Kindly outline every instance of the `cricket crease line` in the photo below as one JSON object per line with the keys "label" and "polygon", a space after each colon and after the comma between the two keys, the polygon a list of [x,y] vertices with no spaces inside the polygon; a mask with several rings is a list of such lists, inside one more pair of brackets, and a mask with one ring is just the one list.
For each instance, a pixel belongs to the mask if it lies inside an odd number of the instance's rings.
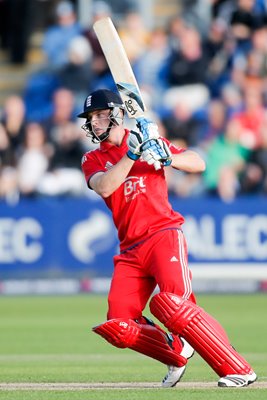
{"label": "cricket crease line", "polygon": [[[87,383],[29,383],[16,382],[12,383],[0,383],[0,391],[22,391],[31,390],[40,391],[44,390],[53,391],[72,391],[76,390],[80,391],[91,390],[98,389],[96,390],[115,389],[156,389],[161,388],[160,383],[154,382],[127,382],[105,383],[101,382]],[[213,389],[224,390],[218,387],[216,382],[181,382],[172,390],[187,389]],[[245,390],[262,389],[267,389],[267,381],[258,381],[253,384],[248,386]]]}

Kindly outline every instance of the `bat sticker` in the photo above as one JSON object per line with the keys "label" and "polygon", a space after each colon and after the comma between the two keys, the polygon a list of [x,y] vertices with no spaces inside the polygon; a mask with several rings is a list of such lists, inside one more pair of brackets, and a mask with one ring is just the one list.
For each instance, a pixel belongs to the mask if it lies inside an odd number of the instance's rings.
{"label": "bat sticker", "polygon": [[129,98],[129,100],[126,100],[125,103],[126,106],[128,111],[131,115],[136,115],[134,114],[138,111],[134,109],[134,108],[132,100],[134,100],[139,106],[141,110],[145,111],[145,106],[135,85],[124,83],[118,82],[116,84],[119,92]]}

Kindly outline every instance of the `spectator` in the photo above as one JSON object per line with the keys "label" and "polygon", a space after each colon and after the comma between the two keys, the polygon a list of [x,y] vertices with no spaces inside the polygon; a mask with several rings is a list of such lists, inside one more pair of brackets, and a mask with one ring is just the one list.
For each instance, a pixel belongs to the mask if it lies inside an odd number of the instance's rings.
{"label": "spectator", "polygon": [[185,22],[180,15],[176,15],[172,17],[171,17],[167,24],[167,30],[169,46],[171,51],[178,51],[180,46],[180,38],[184,29],[185,29]]}
{"label": "spectator", "polygon": [[13,148],[12,150],[10,138],[7,133],[7,132],[3,126],[4,125],[0,125],[0,168],[6,165],[13,165],[15,164],[14,155]]}
{"label": "spectator", "polygon": [[226,23],[222,20],[218,19],[216,19],[212,21],[211,22],[209,30],[209,34],[204,42],[210,60],[212,60],[223,47],[227,32],[227,27]]}
{"label": "spectator", "polygon": [[26,108],[26,115],[28,121],[37,121],[41,123],[45,120],[51,115],[52,111],[52,100],[53,94],[58,87],[59,83],[56,74],[48,69],[44,68],[31,73],[27,80],[24,90],[24,97]]}
{"label": "spectator", "polygon": [[[51,116],[53,106],[52,101],[53,94],[60,87],[60,74],[62,74],[62,79],[67,86],[75,85],[70,82],[71,77],[75,83],[77,88],[78,82],[85,78],[85,67],[77,67],[82,58],[77,56],[79,50],[77,45],[76,57],[77,63],[73,62],[73,57],[70,53],[70,48],[73,55],[74,49],[71,45],[72,40],[81,37],[81,31],[72,2],[65,0],[58,3],[55,10],[56,18],[56,23],[48,28],[44,33],[43,48],[46,58],[46,63],[36,71],[30,73],[25,86],[24,93],[28,120],[42,122]],[[87,75],[90,76],[90,68],[88,67]],[[77,70],[79,70],[79,79],[77,79]],[[85,85],[84,90],[87,90]],[[87,81],[91,78],[88,77]]]}
{"label": "spectator", "polygon": [[193,197],[194,198],[203,196],[205,188],[204,187],[202,178],[201,174],[190,174],[180,171],[175,170],[172,168],[166,168],[165,172],[168,188],[169,193],[170,193],[181,198]]}
{"label": "spectator", "polygon": [[259,78],[265,81],[264,84],[265,89],[265,85],[267,73],[267,26],[262,26],[254,31],[251,38],[252,47],[250,51],[247,55],[245,62],[245,68],[244,66],[245,75],[249,77]]}
{"label": "spectator", "polygon": [[54,149],[53,155],[51,159],[49,171],[44,176],[39,186],[40,193],[47,195],[81,195],[85,194],[86,187],[84,184],[84,178],[80,169],[81,155],[83,151],[82,145],[80,139],[80,131],[77,125],[71,122],[69,122],[58,127],[56,136],[53,143]]}
{"label": "spectator", "polygon": [[265,111],[263,101],[261,82],[260,80],[251,82],[248,80],[246,85],[244,85],[244,90],[243,94],[244,102],[244,109],[232,117],[239,123],[242,128],[238,130],[239,134],[238,139],[241,145],[249,150],[253,150],[261,147],[263,138],[261,129],[265,116]]}
{"label": "spectator", "polygon": [[80,109],[83,105],[84,99],[91,90],[93,86],[94,76],[92,69],[91,63],[92,59],[92,50],[89,43],[84,36],[78,36],[71,40],[68,53],[68,60],[67,64],[60,69],[57,74],[59,83],[60,86],[65,88],[69,90],[73,93],[75,102],[75,108]]}
{"label": "spectator", "polygon": [[180,43],[179,50],[173,51],[169,59],[167,66],[167,83],[171,86],[177,86],[193,84],[206,83],[206,74],[208,66],[208,58],[202,45],[201,39],[200,35],[196,29],[188,26],[187,28],[183,30],[180,39]]}
{"label": "spectator", "polygon": [[47,133],[49,140],[52,142],[57,141],[58,129],[62,126],[66,125],[75,120],[75,102],[73,93],[69,90],[64,88],[59,88],[54,92],[53,99],[53,105],[52,103],[53,110],[50,117],[43,122],[43,124]]}
{"label": "spectator", "polygon": [[245,163],[249,156],[249,151],[243,147],[239,142],[239,134],[242,128],[237,120],[231,120],[226,124],[225,132],[214,139],[211,143],[207,151],[206,162],[207,167],[203,175],[204,179],[204,182],[208,195],[217,195],[224,201],[228,202],[233,200],[236,196],[240,189],[239,184],[239,174],[243,171]]}
{"label": "spectator", "polygon": [[236,44],[232,37],[228,32],[228,28],[225,22],[222,20],[217,19],[217,20],[212,21],[210,28],[209,35],[204,44],[205,49],[207,53],[208,60],[207,79],[207,84],[210,90],[212,97],[219,97],[222,86],[230,81],[230,73],[232,65],[235,55],[236,48]]}
{"label": "spectator", "polygon": [[56,21],[55,25],[49,27],[46,31],[44,35],[43,45],[43,49],[46,57],[47,65],[52,69],[57,69],[65,65],[68,61],[68,50],[71,40],[81,34],[81,27],[77,21],[77,17],[73,5],[70,1],[65,0],[58,3],[55,11],[56,15]]}
{"label": "spectator", "polygon": [[265,25],[263,25],[258,27],[253,31],[253,33],[251,37],[252,47],[257,51],[261,53],[262,52],[264,56],[265,60],[267,56],[267,26]]}
{"label": "spectator", "polygon": [[179,101],[174,106],[170,113],[169,113],[161,119],[167,133],[167,138],[173,142],[176,146],[181,147],[191,147],[197,145],[199,136],[198,138],[200,127],[200,123],[194,116],[190,107],[187,102]]}
{"label": "spectator", "polygon": [[10,141],[12,148],[16,151],[23,141],[25,133],[26,115],[26,111],[24,102],[22,98],[18,95],[10,95],[6,100],[4,104],[3,110],[3,114],[2,118],[1,123],[3,127],[6,131]]}
{"label": "spectator", "polygon": [[243,100],[241,90],[236,86],[232,83],[231,82],[226,84],[222,87],[221,94],[221,99],[225,105],[226,107],[227,113],[227,117],[228,119],[232,117],[233,115],[238,113],[242,110],[243,106]]}
{"label": "spectator", "polygon": [[256,13],[254,8],[255,4],[255,0],[238,0],[236,9],[233,12],[230,20],[231,30],[233,35],[237,41],[238,49],[246,53],[251,47],[251,37],[253,30],[260,26],[264,23],[264,15],[261,13]]}
{"label": "spectator", "polygon": [[213,140],[220,136],[224,134],[225,130],[225,127],[227,119],[227,112],[226,107],[222,100],[218,99],[213,99],[207,107],[207,120],[206,125],[203,129],[201,136],[199,139],[198,144],[202,149],[206,149]]}
{"label": "spectator", "polygon": [[21,153],[18,162],[18,184],[20,193],[24,196],[33,196],[39,193],[38,187],[48,168],[49,162],[49,158],[52,154],[52,148],[47,142],[45,132],[40,124],[36,123],[29,123],[26,127],[24,145],[21,150]]}
{"label": "spectator", "polygon": [[262,145],[258,148],[251,152],[250,156],[241,175],[240,179],[241,193],[250,194],[258,194],[260,193],[267,194],[267,117],[265,112],[264,119],[260,129],[262,134]]}
{"label": "spectator", "polygon": [[25,120],[25,106],[21,97],[16,95],[10,95],[4,104],[2,117],[0,121],[0,196],[11,202],[16,202],[18,199],[18,184],[17,163],[19,155],[19,151],[24,141],[26,121]]}
{"label": "spectator", "polygon": [[130,11],[125,17],[124,23],[119,28],[119,32],[123,45],[126,50],[127,55],[131,64],[134,65],[136,61],[146,50],[149,42],[150,34],[149,30],[146,28],[143,20],[141,14],[136,11]]}
{"label": "spectator", "polygon": [[[33,121],[37,121],[41,123],[49,118],[53,110],[52,98],[54,93],[59,87],[60,83],[58,74],[62,71],[65,81],[71,69],[73,75],[76,68],[71,68],[72,62],[69,57],[69,50],[72,39],[80,37],[81,31],[72,2],[65,0],[58,3],[55,10],[56,18],[56,23],[45,31],[43,42],[43,48],[46,58],[46,63],[40,69],[29,74],[24,91],[24,95],[27,112],[27,119]],[[88,67],[88,74],[91,72]],[[77,81],[77,75],[74,80]]]}
{"label": "spectator", "polygon": [[158,109],[160,106],[165,87],[161,78],[166,60],[169,54],[168,38],[166,32],[160,28],[152,30],[147,47],[137,59],[135,63],[135,74],[139,84],[144,92],[145,90],[150,95],[151,101],[151,105],[153,109]]}
{"label": "spectator", "polygon": [[11,202],[16,201],[18,197],[17,182],[17,177],[16,160],[14,150],[11,144],[11,141],[3,125],[0,125],[0,198],[4,198]]}
{"label": "spectator", "polygon": [[[56,151],[60,151],[59,150],[61,146],[68,148],[69,144],[72,144],[78,140],[81,140],[81,136],[79,131],[77,131],[76,120],[76,115],[74,107],[74,98],[73,94],[70,90],[63,88],[56,90],[53,100],[54,109],[53,114],[51,119],[47,121],[45,125],[47,130],[49,139]],[[65,157],[65,163],[69,165],[69,163],[73,163],[72,159],[67,160]],[[66,138],[67,143],[64,146],[64,138]],[[77,155],[76,157],[76,163],[78,160]],[[55,160],[55,156],[54,154],[53,160]],[[55,165],[55,161],[51,162]],[[66,127],[66,130],[63,128]],[[79,166],[75,165],[79,168]]]}
{"label": "spectator", "polygon": [[70,122],[59,127],[57,134],[57,136],[54,141],[54,147],[55,151],[51,160],[51,169],[62,168],[74,168],[78,169],[81,159],[81,154],[83,150],[81,145],[80,136],[80,132],[77,126],[74,123]]}

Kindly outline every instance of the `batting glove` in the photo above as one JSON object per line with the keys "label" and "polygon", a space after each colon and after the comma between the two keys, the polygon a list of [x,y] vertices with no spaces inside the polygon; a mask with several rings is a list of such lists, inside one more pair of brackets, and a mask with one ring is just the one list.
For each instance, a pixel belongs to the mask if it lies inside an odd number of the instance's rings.
{"label": "batting glove", "polygon": [[127,142],[128,147],[127,156],[131,159],[135,161],[139,159],[141,155],[142,151],[141,150],[141,145],[142,145],[144,141],[143,134],[140,132],[130,131],[130,133],[128,137]]}
{"label": "batting glove", "polygon": [[169,147],[165,141],[160,138],[157,141],[161,149],[159,152],[161,156],[161,160],[160,160],[162,165],[164,166],[168,166],[171,164],[172,160],[172,154],[169,148]]}
{"label": "batting glove", "polygon": [[[167,145],[163,142],[162,141],[163,144],[159,143],[159,145],[156,144],[156,140],[160,138],[157,125],[151,121],[145,118],[138,118],[137,121],[137,126],[143,135],[145,141],[150,141],[154,143],[153,153],[158,153],[160,161],[163,166],[167,166],[171,164],[171,154],[169,150]],[[158,165],[158,161],[155,165],[155,169],[159,169]],[[143,149],[145,149],[144,146]]]}
{"label": "batting glove", "polygon": [[154,164],[155,168],[155,169],[159,169],[159,165],[168,166],[171,164],[172,160],[172,155],[170,150],[167,144],[160,138],[156,139],[150,140],[146,142],[141,146],[142,154],[142,159],[148,163],[150,165]]}
{"label": "batting glove", "polygon": [[[142,152],[143,150],[142,157],[144,159],[143,153],[146,151],[146,158],[148,157],[147,155],[150,151],[152,158],[160,162],[165,167],[171,164],[172,160],[172,154],[167,144],[160,137],[159,139],[155,139],[145,142],[141,147]],[[147,161],[148,163],[147,159],[144,161]]]}
{"label": "batting glove", "polygon": [[159,138],[158,126],[156,124],[149,120],[145,118],[138,118],[137,121],[137,127],[143,135],[144,139],[144,140],[157,139]]}
{"label": "batting glove", "polygon": [[158,154],[154,152],[149,149],[145,150],[144,150],[141,157],[143,161],[147,162],[148,165],[153,165],[156,171],[157,170],[161,169],[161,163],[160,163]]}

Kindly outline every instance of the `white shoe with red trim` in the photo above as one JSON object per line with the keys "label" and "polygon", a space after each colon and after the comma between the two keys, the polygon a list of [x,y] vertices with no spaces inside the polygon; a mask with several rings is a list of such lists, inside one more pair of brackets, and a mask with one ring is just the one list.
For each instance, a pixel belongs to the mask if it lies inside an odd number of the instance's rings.
{"label": "white shoe with red trim", "polygon": [[[162,387],[166,388],[169,387],[174,387],[181,379],[185,372],[186,368],[186,366],[178,367],[172,366],[168,366],[168,372],[167,374],[162,381]],[[194,349],[192,347],[185,339],[181,338],[180,338],[183,344],[183,348],[181,352],[181,355],[188,359],[192,357],[194,353]]]}

